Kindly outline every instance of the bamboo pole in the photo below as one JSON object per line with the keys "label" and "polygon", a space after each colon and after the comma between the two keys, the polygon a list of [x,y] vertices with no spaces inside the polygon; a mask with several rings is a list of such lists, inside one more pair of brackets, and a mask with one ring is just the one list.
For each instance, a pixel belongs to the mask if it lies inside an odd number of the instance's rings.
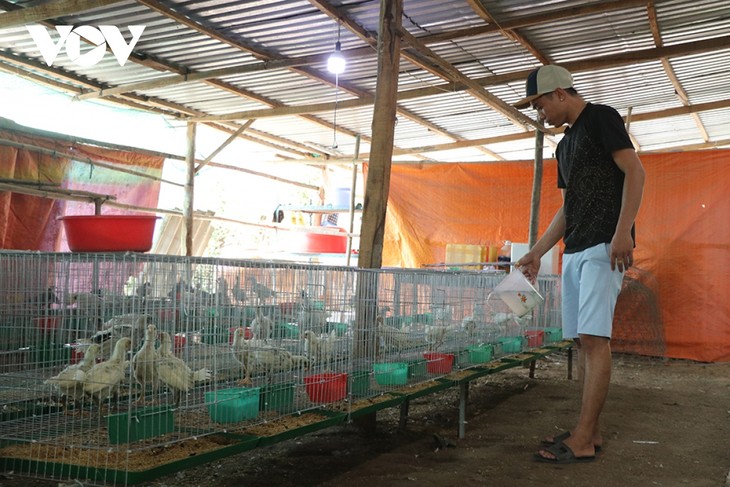
{"label": "bamboo pole", "polygon": [[195,140],[197,124],[190,121],[187,125],[187,134],[186,179],[183,208],[184,226],[184,247],[186,256],[192,256],[193,247],[194,189],[195,167]]}
{"label": "bamboo pole", "polygon": [[45,185],[37,185],[33,186],[29,182],[23,181],[13,183],[5,182],[0,182],[0,191],[6,191],[40,197],[73,201],[85,201],[95,203],[95,213],[97,215],[96,208],[104,203],[117,198],[113,195],[105,195],[83,191],[61,189],[54,186],[48,187]]}
{"label": "bamboo pole", "polygon": [[202,168],[210,163],[215,156],[219,154],[222,150],[232,143],[242,133],[249,127],[250,127],[255,120],[249,120],[235,131],[234,133],[230,135],[228,139],[224,142],[216,149],[202,162],[195,168],[195,173],[198,173]]}
{"label": "bamboo pole", "polygon": [[[315,191],[319,191],[319,186],[286,179],[277,176],[269,175],[256,171],[221,163],[213,163],[209,163],[210,167],[215,167],[257,176],[269,179],[275,181]],[[281,161],[290,163],[297,161]]]}
{"label": "bamboo pole", "polygon": [[357,135],[355,141],[355,147],[352,168],[352,175],[350,199],[349,212],[349,230],[347,240],[347,251],[346,264],[349,268],[351,261],[352,245],[354,226],[355,203],[357,176],[357,162],[360,146],[360,135]]}

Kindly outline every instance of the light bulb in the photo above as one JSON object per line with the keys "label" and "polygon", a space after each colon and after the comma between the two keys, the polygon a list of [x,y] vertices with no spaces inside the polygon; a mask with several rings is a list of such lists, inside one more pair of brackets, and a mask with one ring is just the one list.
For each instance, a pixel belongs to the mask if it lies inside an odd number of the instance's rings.
{"label": "light bulb", "polygon": [[327,65],[328,71],[334,74],[342,74],[345,70],[346,65],[346,61],[341,51],[341,45],[339,41],[336,42],[335,51],[328,57]]}

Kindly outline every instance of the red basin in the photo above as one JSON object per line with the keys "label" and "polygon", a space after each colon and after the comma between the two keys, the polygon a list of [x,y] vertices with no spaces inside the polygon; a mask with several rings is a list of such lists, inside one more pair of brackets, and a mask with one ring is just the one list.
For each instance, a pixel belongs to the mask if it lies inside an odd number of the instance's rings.
{"label": "red basin", "polygon": [[58,217],[63,223],[67,238],[69,250],[79,252],[109,252],[124,251],[145,252],[151,249],[154,231],[155,223],[159,217],[152,215],[86,215],[84,216],[70,216]]}

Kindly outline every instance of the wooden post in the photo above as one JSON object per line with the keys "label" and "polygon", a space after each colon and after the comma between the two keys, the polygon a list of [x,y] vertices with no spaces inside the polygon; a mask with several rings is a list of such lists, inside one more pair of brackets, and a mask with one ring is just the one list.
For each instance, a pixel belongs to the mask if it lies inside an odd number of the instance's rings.
{"label": "wooden post", "polygon": [[186,256],[192,256],[193,246],[193,223],[194,201],[195,156],[196,122],[188,122],[187,127],[187,142],[186,165],[186,180],[184,196],[183,210],[184,230],[183,234],[185,239],[184,246]]}
{"label": "wooden post", "polygon": [[383,242],[394,138],[398,86],[400,39],[398,32],[401,26],[402,8],[402,0],[380,0],[380,24],[378,42],[378,71],[372,127],[372,140],[363,210],[363,220],[360,241],[359,268],[380,268],[382,263]]}
{"label": "wooden post", "polygon": [[539,213],[541,197],[541,189],[543,177],[543,157],[544,133],[540,130],[535,130],[535,156],[531,208],[529,234],[528,248],[532,248],[536,242],[538,237],[539,217]]}
{"label": "wooden post", "polygon": [[[402,11],[402,0],[381,0],[378,44],[378,72],[372,128],[372,137],[370,159],[363,208],[363,220],[360,241],[359,268],[380,268],[382,261],[382,251],[394,138],[399,68],[400,38],[398,34],[401,25]],[[377,354],[377,336],[375,332],[377,312],[378,280],[377,276],[363,273],[358,284],[357,297],[354,358],[373,357]]]}

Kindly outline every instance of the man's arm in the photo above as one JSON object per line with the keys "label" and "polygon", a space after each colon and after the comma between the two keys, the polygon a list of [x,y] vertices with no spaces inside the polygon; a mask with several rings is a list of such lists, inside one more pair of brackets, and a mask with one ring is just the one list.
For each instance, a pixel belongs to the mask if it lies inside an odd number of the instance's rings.
{"label": "man's arm", "polygon": [[611,266],[612,270],[617,267],[622,272],[630,267],[633,263],[633,254],[634,244],[631,234],[631,229],[637,216],[642,199],[645,179],[645,173],[641,162],[634,149],[629,148],[616,151],[612,154],[615,162],[625,175],[622,197],[622,204],[620,214],[611,244]]}
{"label": "man's arm", "polygon": [[[566,225],[563,206],[556,212],[556,213],[551,223],[543,235],[527,253],[523,257],[519,259],[517,265],[527,278],[534,283],[536,281],[541,262],[540,260],[542,256],[558,243],[565,233]],[[565,197],[565,190],[562,189],[563,201]]]}

